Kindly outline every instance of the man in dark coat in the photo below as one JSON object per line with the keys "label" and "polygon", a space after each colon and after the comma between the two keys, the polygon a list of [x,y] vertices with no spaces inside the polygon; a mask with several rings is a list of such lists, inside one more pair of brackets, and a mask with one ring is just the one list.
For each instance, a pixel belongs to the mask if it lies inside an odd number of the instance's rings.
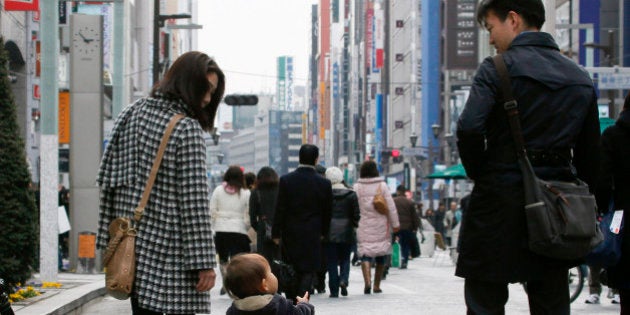
{"label": "man in dark coat", "polygon": [[415,235],[420,224],[420,220],[416,212],[415,203],[405,196],[406,189],[403,185],[399,185],[396,190],[396,195],[393,199],[397,210],[400,225],[400,229],[396,236],[398,236],[400,245],[402,258],[400,268],[406,270],[412,246],[414,246],[414,242],[417,242]]}
{"label": "man in dark coat", "polygon": [[630,93],[626,97],[623,109],[616,123],[605,130],[602,136],[602,166],[600,179],[596,195],[599,209],[603,212],[608,211],[611,198],[614,202],[614,210],[623,210],[623,218],[624,224],[621,259],[617,265],[608,269],[608,286],[619,289],[621,306],[621,315],[630,310],[630,267],[630,233],[628,233],[628,215],[630,215],[630,119]]}
{"label": "man in dark coat", "polygon": [[[508,283],[527,281],[530,310],[531,314],[570,314],[567,269],[572,262],[555,260],[537,255],[528,249],[522,178],[501,93],[500,81],[492,58],[486,58],[476,73],[467,103],[459,119],[457,132],[459,152],[467,173],[475,182],[468,208],[464,213],[460,233],[461,243],[456,275],[465,278],[465,298],[469,314],[502,314],[508,298]],[[484,0],[478,6],[477,19],[489,31],[490,42],[504,58],[511,80],[513,94],[518,106],[525,144],[536,174],[543,179],[570,180],[578,177],[593,187],[597,174],[599,135],[599,127],[596,91],[587,72],[561,54],[551,34],[539,32],[546,17],[542,0]]]}
{"label": "man in dark coat", "polygon": [[312,293],[315,273],[321,269],[322,261],[322,241],[328,233],[330,224],[332,207],[332,189],[330,181],[318,174],[315,169],[319,154],[318,148],[311,144],[304,144],[299,150],[299,165],[296,170],[280,178],[278,198],[272,233],[274,241],[279,245],[282,240],[282,253],[286,262],[294,267],[298,278],[298,286],[295,291],[287,290],[286,294],[287,298],[295,299],[298,295],[302,296],[306,290]]}

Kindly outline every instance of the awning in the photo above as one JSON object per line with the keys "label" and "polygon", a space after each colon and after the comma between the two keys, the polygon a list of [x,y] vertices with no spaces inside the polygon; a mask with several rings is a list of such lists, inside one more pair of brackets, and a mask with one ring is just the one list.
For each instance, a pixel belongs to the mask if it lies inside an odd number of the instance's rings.
{"label": "awning", "polygon": [[462,164],[456,164],[441,171],[437,171],[427,176],[427,178],[432,178],[437,179],[435,178],[444,179],[466,179],[467,177],[466,172]]}

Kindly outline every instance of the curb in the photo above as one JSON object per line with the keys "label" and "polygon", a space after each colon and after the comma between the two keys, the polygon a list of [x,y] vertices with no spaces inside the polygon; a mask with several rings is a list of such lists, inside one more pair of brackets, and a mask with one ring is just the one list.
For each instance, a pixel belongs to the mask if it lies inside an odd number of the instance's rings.
{"label": "curb", "polygon": [[21,315],[54,315],[79,314],[83,306],[89,303],[96,298],[106,295],[107,293],[106,289],[102,280],[65,290],[55,295],[32,304],[24,307],[16,311],[16,314]]}

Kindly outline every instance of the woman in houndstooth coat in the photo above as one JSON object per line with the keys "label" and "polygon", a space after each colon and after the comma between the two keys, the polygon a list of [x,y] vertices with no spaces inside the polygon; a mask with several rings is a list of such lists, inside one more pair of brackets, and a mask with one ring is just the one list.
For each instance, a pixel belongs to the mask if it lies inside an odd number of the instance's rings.
{"label": "woman in houndstooth coat", "polygon": [[210,291],[215,282],[216,255],[212,237],[209,207],[209,193],[206,171],[206,149],[203,131],[211,130],[218,106],[223,95],[225,82],[223,73],[214,61],[205,54],[198,52],[188,52],[179,57],[173,64],[164,77],[153,89],[151,96],[139,100],[126,108],[118,117],[100,165],[97,181],[101,189],[99,226],[97,244],[103,250],[109,241],[108,228],[111,221],[118,217],[132,217],[141,196],[166,126],[173,115],[180,113],[187,116],[177,123],[170,138],[143,216],[137,225],[136,252],[136,275],[131,300],[133,314],[179,314],[210,313]]}

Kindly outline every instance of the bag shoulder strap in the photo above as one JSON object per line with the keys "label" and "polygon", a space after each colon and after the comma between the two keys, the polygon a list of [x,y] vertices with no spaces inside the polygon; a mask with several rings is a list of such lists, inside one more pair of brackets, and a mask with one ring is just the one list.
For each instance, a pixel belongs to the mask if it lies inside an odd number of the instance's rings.
{"label": "bag shoulder strap", "polygon": [[154,160],[150,175],[146,183],[142,197],[137,207],[134,212],[134,219],[137,223],[141,220],[145,207],[147,203],[158,171],[166,148],[169,139],[174,128],[178,121],[185,117],[183,114],[177,114],[172,117],[167,126],[164,133],[156,156]]}
{"label": "bag shoulder strap", "polygon": [[378,181],[378,186],[377,188],[376,195],[381,195],[382,193],[381,187],[381,183],[379,182]]}
{"label": "bag shoulder strap", "polygon": [[511,132],[515,145],[517,156],[520,158],[527,158],[524,140],[519,118],[518,105],[517,101],[513,97],[510,77],[502,55],[498,54],[493,57],[493,61],[497,70],[499,76],[502,94],[504,103],[502,107],[506,110]]}

